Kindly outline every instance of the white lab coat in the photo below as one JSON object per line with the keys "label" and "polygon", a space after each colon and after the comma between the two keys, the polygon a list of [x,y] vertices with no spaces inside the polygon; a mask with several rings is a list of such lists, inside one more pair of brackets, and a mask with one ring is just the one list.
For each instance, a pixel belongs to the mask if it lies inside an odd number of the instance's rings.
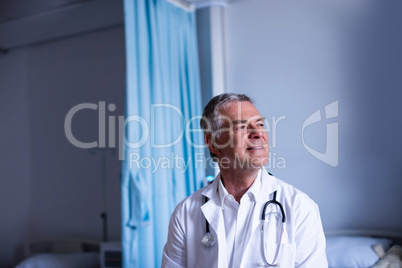
{"label": "white lab coat", "polygon": [[[253,214],[251,235],[243,242],[247,244],[241,263],[236,263],[234,267],[264,267],[264,261],[262,253],[261,224],[261,215],[264,204],[273,198],[273,192],[277,189],[277,199],[282,205],[285,211],[286,222],[279,254],[277,262],[281,268],[328,268],[325,250],[325,240],[320,217],[318,207],[307,195],[288,184],[270,175],[263,169],[261,188]],[[162,262],[162,267],[190,267],[217,267],[221,268],[228,267],[226,249],[226,241],[222,211],[218,192],[219,174],[212,184],[194,193],[178,204],[171,217],[169,228],[168,240],[164,248]],[[216,242],[213,247],[205,247],[201,242],[206,230],[206,219],[209,223],[211,233],[215,238]],[[266,243],[267,261],[272,262],[277,246],[275,242],[268,239]],[[208,197],[209,201],[204,204],[204,196]]]}

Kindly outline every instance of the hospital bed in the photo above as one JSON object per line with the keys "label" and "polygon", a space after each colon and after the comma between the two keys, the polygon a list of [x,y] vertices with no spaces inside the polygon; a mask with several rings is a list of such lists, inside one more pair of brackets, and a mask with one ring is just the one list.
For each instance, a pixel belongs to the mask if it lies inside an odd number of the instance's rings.
{"label": "hospital bed", "polygon": [[77,239],[57,239],[55,240],[46,240],[27,243],[25,247],[25,259],[14,268],[74,268],[100,268],[100,257],[99,252],[101,243],[96,241]]}
{"label": "hospital bed", "polygon": [[402,268],[402,234],[377,231],[362,231],[350,230],[348,231],[332,231],[326,232],[327,245],[326,249],[329,268]]}
{"label": "hospital bed", "polygon": [[[402,268],[402,234],[373,231],[360,231],[353,230],[349,231],[332,231],[326,232],[327,244],[327,256],[330,268]],[[15,267],[17,268],[100,268],[100,257],[99,253],[101,243],[96,241],[80,240],[63,240],[55,240],[39,241],[27,244],[25,249],[27,258]]]}

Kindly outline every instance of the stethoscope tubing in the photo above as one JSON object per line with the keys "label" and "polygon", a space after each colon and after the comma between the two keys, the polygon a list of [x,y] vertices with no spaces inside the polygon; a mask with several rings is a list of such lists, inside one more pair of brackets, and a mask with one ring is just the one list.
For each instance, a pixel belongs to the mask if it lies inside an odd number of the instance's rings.
{"label": "stethoscope tubing", "polygon": [[[262,247],[263,253],[262,251],[264,261],[266,266],[275,267],[279,267],[279,265],[276,261],[279,255],[280,249],[282,242],[282,238],[284,230],[284,226],[286,222],[286,218],[284,210],[282,204],[276,200],[277,192],[276,190],[273,194],[273,199],[266,202],[263,208],[261,218],[261,225]],[[280,210],[282,218],[282,224],[279,243],[272,263],[269,263],[266,258],[266,252],[267,250],[265,244],[264,227],[264,223],[266,220],[266,210],[271,203],[278,206]],[[207,247],[211,247],[215,245],[215,240],[213,236],[210,232],[209,224],[206,219],[206,233],[201,241],[203,245]],[[204,203],[208,202],[209,198],[204,195]]]}
{"label": "stethoscope tubing", "polygon": [[[277,263],[276,262],[279,255],[280,249],[282,243],[282,239],[284,230],[284,226],[286,222],[286,218],[284,210],[282,204],[276,200],[277,192],[276,190],[273,195],[273,199],[265,203],[262,213],[261,220],[261,225],[262,247],[263,251],[262,253],[264,261],[266,266],[275,267],[279,267],[279,264]],[[274,259],[271,264],[267,261],[266,254],[267,250],[265,246],[264,224],[265,220],[266,210],[270,204],[272,204],[276,205],[280,208],[282,219],[282,224],[279,243],[274,257]]]}

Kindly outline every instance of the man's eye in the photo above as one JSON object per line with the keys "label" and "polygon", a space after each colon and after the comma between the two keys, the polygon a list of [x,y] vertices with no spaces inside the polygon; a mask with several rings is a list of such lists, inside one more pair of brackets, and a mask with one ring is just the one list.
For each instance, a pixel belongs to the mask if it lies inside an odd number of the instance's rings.
{"label": "man's eye", "polygon": [[240,130],[245,128],[245,125],[238,125],[240,126],[236,127],[236,130]]}
{"label": "man's eye", "polygon": [[259,123],[258,126],[263,127],[264,127],[264,123]]}

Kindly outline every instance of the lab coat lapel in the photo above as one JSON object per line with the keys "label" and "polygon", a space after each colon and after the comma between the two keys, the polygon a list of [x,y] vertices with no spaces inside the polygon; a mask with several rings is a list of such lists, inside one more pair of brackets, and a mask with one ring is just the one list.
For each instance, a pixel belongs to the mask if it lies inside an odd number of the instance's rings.
{"label": "lab coat lapel", "polygon": [[261,171],[262,172],[262,176],[261,187],[260,191],[258,195],[258,199],[256,203],[256,206],[254,210],[252,222],[252,230],[251,234],[255,231],[258,226],[260,226],[262,213],[263,208],[266,202],[270,200],[270,197],[272,193],[276,190],[277,190],[277,182],[275,177],[268,174],[266,170],[263,167]]}
{"label": "lab coat lapel", "polygon": [[202,212],[205,218],[208,222],[210,226],[210,232],[215,236],[217,240],[215,246],[218,246],[218,261],[219,267],[227,267],[226,237],[222,210],[221,207],[219,195],[217,189],[218,189],[219,175],[215,179],[213,183],[206,188],[202,193],[203,195],[208,197],[210,200],[201,207]]}

